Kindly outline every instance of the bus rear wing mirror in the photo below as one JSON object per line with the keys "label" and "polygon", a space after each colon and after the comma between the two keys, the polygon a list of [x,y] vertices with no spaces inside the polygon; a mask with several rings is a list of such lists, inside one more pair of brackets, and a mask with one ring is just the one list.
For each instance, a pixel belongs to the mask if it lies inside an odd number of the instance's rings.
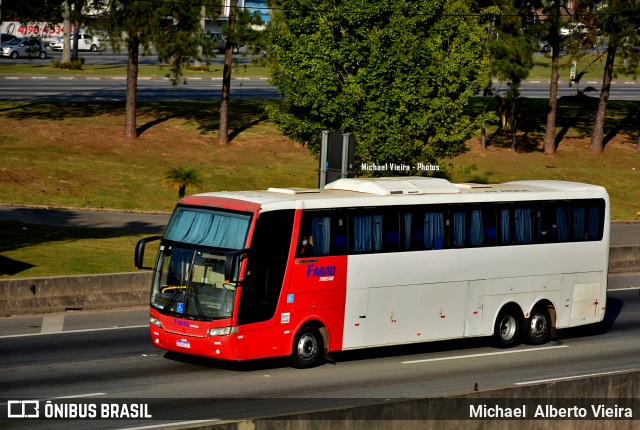
{"label": "bus rear wing mirror", "polygon": [[225,268],[225,280],[228,282],[237,282],[239,266],[239,264],[246,255],[251,249],[245,248],[233,252],[226,255]]}
{"label": "bus rear wing mirror", "polygon": [[141,239],[137,242],[135,250],[134,261],[135,268],[139,270],[142,269],[151,271],[152,267],[147,267],[143,266],[144,260],[144,254],[145,248],[147,243],[162,239],[162,236],[152,236],[145,238]]}

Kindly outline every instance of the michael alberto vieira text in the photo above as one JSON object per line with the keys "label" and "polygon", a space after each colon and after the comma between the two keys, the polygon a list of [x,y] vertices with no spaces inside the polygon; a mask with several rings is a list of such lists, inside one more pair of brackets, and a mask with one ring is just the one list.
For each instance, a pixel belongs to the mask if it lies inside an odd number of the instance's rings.
{"label": "michael alberto vieira text", "polygon": [[[595,419],[618,418],[633,418],[633,410],[629,407],[621,407],[617,405],[609,406],[602,404],[593,404],[586,407],[575,406],[567,407],[559,407],[549,404],[540,404],[536,406],[532,418],[582,418]],[[470,405],[469,418],[527,418],[527,405],[515,407],[504,407],[497,405]]]}

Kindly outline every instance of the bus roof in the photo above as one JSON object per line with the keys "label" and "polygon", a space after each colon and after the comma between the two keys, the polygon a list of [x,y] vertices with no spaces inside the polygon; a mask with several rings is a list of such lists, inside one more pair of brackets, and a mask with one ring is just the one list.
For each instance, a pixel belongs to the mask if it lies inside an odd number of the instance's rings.
{"label": "bus roof", "polygon": [[258,207],[263,211],[282,209],[348,207],[449,203],[530,200],[558,200],[572,198],[608,198],[606,190],[600,186],[574,182],[550,180],[531,180],[515,181],[498,184],[476,184],[472,183],[456,184],[440,178],[420,177],[395,177],[393,178],[350,178],[340,179],[327,185],[324,189],[294,188],[272,188],[260,191],[215,192],[199,194],[183,198],[180,202],[189,205],[226,207],[225,202],[232,202],[233,209],[239,209],[239,202],[246,202],[247,209],[254,210]]}

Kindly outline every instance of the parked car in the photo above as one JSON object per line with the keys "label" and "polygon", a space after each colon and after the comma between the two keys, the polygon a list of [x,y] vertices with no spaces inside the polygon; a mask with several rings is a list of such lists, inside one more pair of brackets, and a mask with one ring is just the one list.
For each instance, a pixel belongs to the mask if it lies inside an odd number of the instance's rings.
{"label": "parked car", "polygon": [[[98,37],[85,33],[80,33],[78,36],[78,50],[86,50],[94,52],[102,48],[101,42]],[[63,50],[64,46],[64,42],[63,38],[57,38],[51,42],[49,46],[52,50]],[[74,39],[73,34],[70,37],[70,48],[72,48]]]}
{"label": "parked car", "polygon": [[2,45],[2,57],[9,57],[15,59],[21,57],[37,57],[43,59],[47,57],[47,49],[40,39],[30,37],[32,38],[15,38],[7,42]]}
{"label": "parked car", "polygon": [[62,49],[63,45],[63,38],[61,37],[53,37],[49,42],[49,49],[55,50],[61,49]]}
{"label": "parked car", "polygon": [[[221,54],[225,52],[227,40],[223,37],[221,33],[217,32],[213,32],[208,35],[208,39],[206,41],[204,49],[205,53],[215,51]],[[233,48],[232,52],[235,54],[240,51],[241,46],[233,43]]]}
{"label": "parked car", "polygon": [[0,36],[0,47],[5,43],[16,38],[16,36],[11,34],[5,33],[1,33]]}

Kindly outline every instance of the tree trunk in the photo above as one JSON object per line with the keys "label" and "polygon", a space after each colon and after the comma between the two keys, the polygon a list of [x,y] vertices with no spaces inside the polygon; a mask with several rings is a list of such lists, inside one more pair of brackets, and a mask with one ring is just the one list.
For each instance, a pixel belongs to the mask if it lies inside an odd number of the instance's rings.
{"label": "tree trunk", "polygon": [[79,22],[75,20],[74,24],[74,28],[73,33],[74,37],[73,40],[73,44],[71,48],[71,60],[74,61],[78,61],[79,57],[78,51],[79,45]]}
{"label": "tree trunk", "polygon": [[137,34],[135,35],[130,35],[127,43],[128,55],[126,94],[125,129],[125,139],[137,139],[136,114],[137,81],[139,62],[139,48],[140,40]]}
{"label": "tree trunk", "polygon": [[[204,62],[203,64],[204,50],[202,44],[198,47],[198,58],[194,61],[194,65],[195,67],[199,67],[203,66]],[[206,9],[204,5],[202,5],[201,10],[200,23],[202,32],[204,33],[205,29],[206,21]]]}
{"label": "tree trunk", "polygon": [[514,115],[517,115],[517,112],[514,112],[513,126],[512,129],[512,138],[511,151],[515,152],[516,151],[517,141],[517,117]]}
{"label": "tree trunk", "polygon": [[610,91],[612,78],[614,61],[617,48],[617,44],[613,43],[610,37],[605,66],[603,81],[594,127],[591,140],[589,146],[589,151],[595,153],[599,153],[603,151],[604,147],[604,126],[608,101],[610,95]]}
{"label": "tree trunk", "polygon": [[552,155],[556,153],[555,133],[555,128],[557,112],[557,98],[559,74],[558,70],[559,44],[557,40],[552,49],[552,71],[550,87],[549,100],[546,128],[544,139],[544,154]]}
{"label": "tree trunk", "polygon": [[481,146],[483,150],[487,150],[486,135],[486,120],[487,102],[487,98],[489,90],[488,88],[484,88],[483,93],[483,108],[482,115],[481,138]]}
{"label": "tree trunk", "polygon": [[551,64],[552,68],[548,109],[546,129],[544,139],[544,154],[552,155],[556,153],[555,130],[557,111],[557,100],[559,71],[559,56],[560,42],[559,27],[560,3],[555,1],[553,13],[551,17],[552,23],[549,33],[549,41],[552,53]]}
{"label": "tree trunk", "polygon": [[63,49],[61,61],[64,63],[70,63],[71,59],[70,38],[71,27],[70,20],[71,13],[70,0],[64,0],[63,21]]}
{"label": "tree trunk", "polygon": [[[231,40],[227,37],[225,49],[222,88],[222,98],[220,107],[219,126],[218,144],[227,144],[229,140],[228,138],[229,128],[229,107],[230,95],[231,75],[233,60],[233,45]],[[229,10],[229,16],[228,25],[232,29],[235,22],[235,13],[237,4],[237,0],[231,0]]]}

